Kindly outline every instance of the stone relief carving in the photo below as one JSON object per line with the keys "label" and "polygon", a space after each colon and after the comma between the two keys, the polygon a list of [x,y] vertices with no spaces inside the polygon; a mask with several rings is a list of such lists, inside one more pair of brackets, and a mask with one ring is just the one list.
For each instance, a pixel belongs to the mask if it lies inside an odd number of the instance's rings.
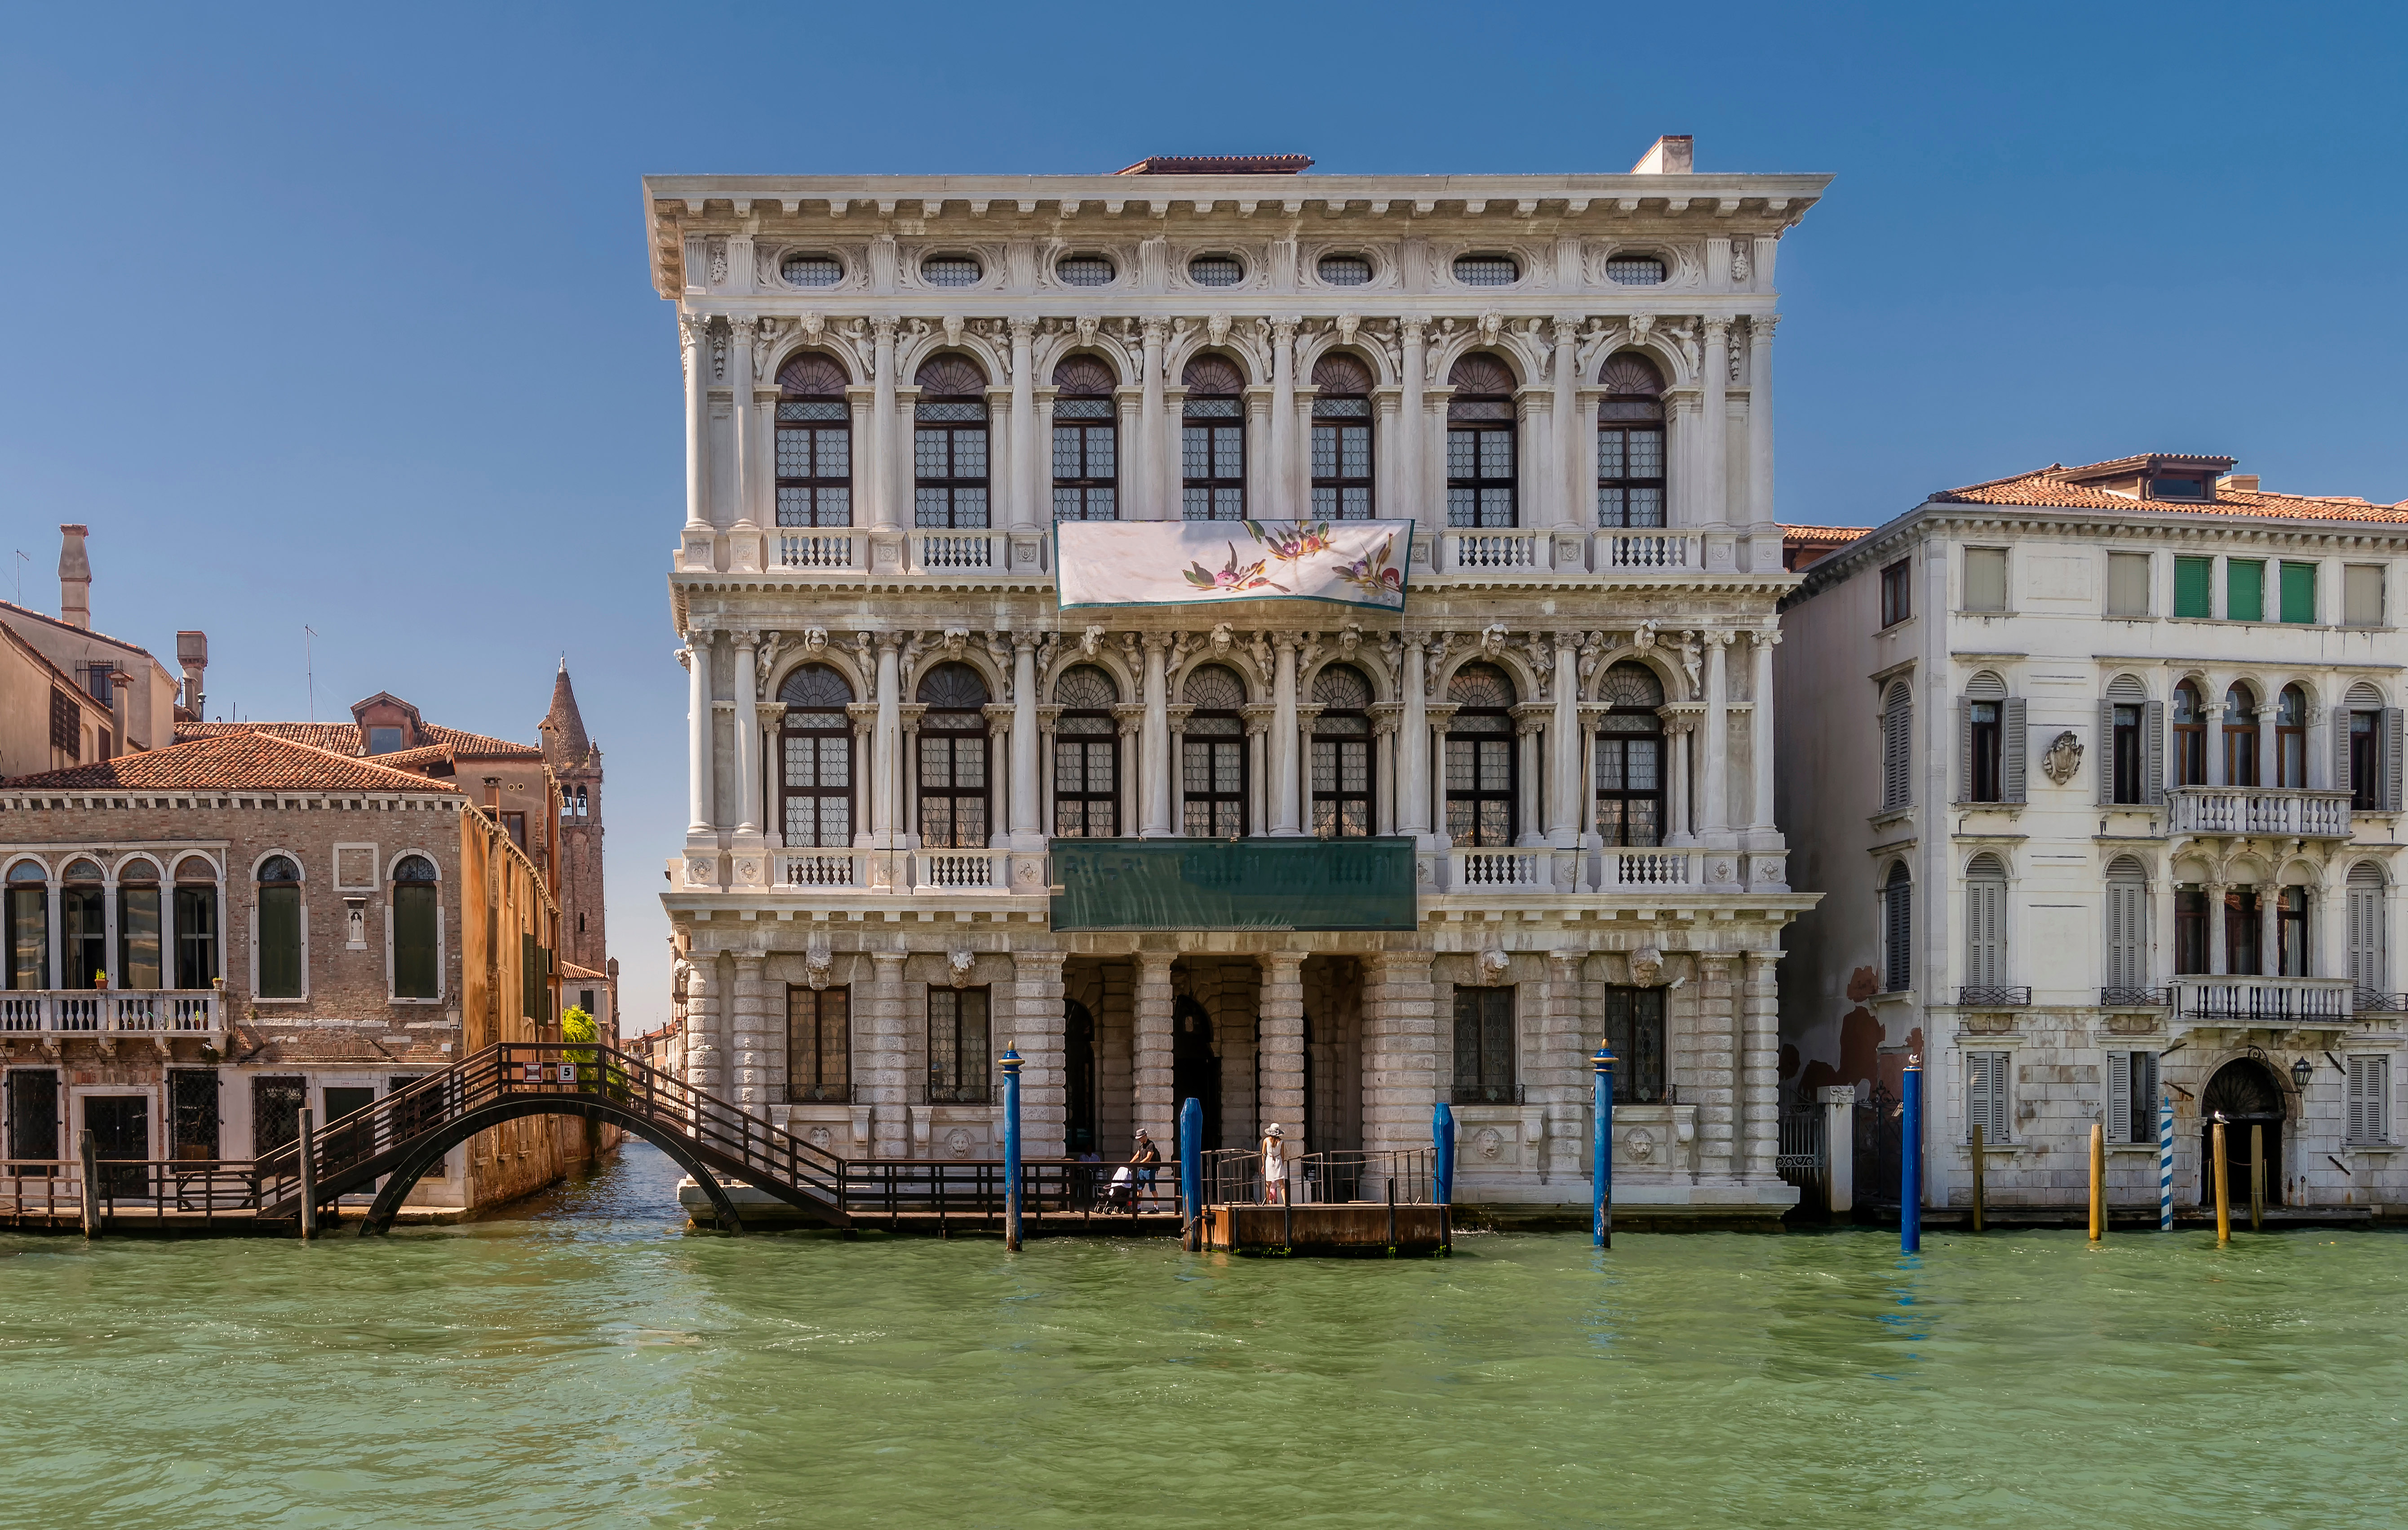
{"label": "stone relief carving", "polygon": [[1503,977],[1510,966],[1510,958],[1500,946],[1491,945],[1483,949],[1479,955],[1478,962],[1482,975],[1492,983]]}
{"label": "stone relief carving", "polygon": [[1500,1157],[1503,1148],[1503,1138],[1494,1128],[1483,1127],[1472,1138],[1473,1150],[1481,1159],[1492,1161]]}
{"label": "stone relief carving", "polygon": [[1735,238],[1731,243],[1730,278],[1734,282],[1744,283],[1750,281],[1752,276],[1752,258],[1749,241]]}
{"label": "stone relief carving", "polygon": [[2071,730],[2065,730],[2057,735],[2042,757],[2042,771],[2054,784],[2063,787],[2072,779],[2079,768],[2085,748]]}
{"label": "stone relief carving", "polygon": [[1098,656],[1106,634],[1104,627],[1098,624],[1090,624],[1084,628],[1079,642],[1080,651],[1085,658],[1092,660]]}
{"label": "stone relief carving", "polygon": [[1662,985],[1664,975],[1664,960],[1661,950],[1654,945],[1647,945],[1631,953],[1628,959],[1631,982],[1638,987],[1654,987]]}
{"label": "stone relief carving", "polygon": [[786,645],[785,635],[776,630],[766,630],[761,633],[756,652],[754,681],[756,688],[756,700],[766,700],[769,697],[773,672],[777,657]]}
{"label": "stone relief carving", "polygon": [[1644,1129],[1635,1129],[1627,1133],[1624,1143],[1627,1155],[1632,1161],[1644,1163],[1652,1160],[1656,1148],[1656,1140],[1652,1133]]}
{"label": "stone relief carving", "polygon": [[805,954],[805,975],[808,985],[814,990],[825,989],[832,976],[832,953],[825,936],[814,936]]}
{"label": "stone relief carving", "polygon": [[945,1138],[946,1148],[950,1156],[958,1159],[968,1159],[972,1144],[970,1136],[966,1130],[956,1128],[950,1132]]}
{"label": "stone relief carving", "polygon": [[959,948],[949,952],[947,979],[950,985],[957,989],[968,986],[972,974],[975,959],[974,953],[967,948]]}

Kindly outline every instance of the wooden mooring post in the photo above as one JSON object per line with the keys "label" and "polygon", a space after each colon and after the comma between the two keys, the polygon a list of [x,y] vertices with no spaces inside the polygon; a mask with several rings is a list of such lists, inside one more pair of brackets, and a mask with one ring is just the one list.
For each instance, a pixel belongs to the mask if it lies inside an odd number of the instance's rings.
{"label": "wooden mooring post", "polygon": [[2266,1176],[2263,1150],[2263,1126],[2254,1122],[2250,1129],[2250,1144],[2252,1155],[2250,1191],[2250,1224],[2253,1232],[2261,1230],[2264,1206]]}
{"label": "wooden mooring post", "polygon": [[99,1186],[96,1163],[96,1145],[93,1132],[87,1127],[78,1133],[78,1148],[82,1178],[81,1191],[81,1216],[83,1235],[88,1238],[97,1236],[100,1230],[99,1210]]}
{"label": "wooden mooring post", "polygon": [[2229,1244],[2230,1232],[2226,1131],[2225,1122],[2219,1121],[2213,1124],[2212,1134],[2213,1182],[2215,1206],[2217,1239],[2219,1245]]}
{"label": "wooden mooring post", "polygon": [[2104,1171],[2105,1161],[2103,1125],[2094,1122],[2089,1138],[2088,1184],[2089,1190],[2089,1240],[2094,1243],[2102,1242],[2106,1230]]}
{"label": "wooden mooring post", "polygon": [[314,1238],[317,1229],[316,1181],[314,1156],[314,1112],[305,1105],[298,1112],[298,1155],[300,1188],[300,1235],[305,1241]]}
{"label": "wooden mooring post", "polygon": [[1985,1224],[1985,1128],[1977,1123],[1972,1127],[1971,1139],[1971,1228],[1975,1234],[1983,1233]]}

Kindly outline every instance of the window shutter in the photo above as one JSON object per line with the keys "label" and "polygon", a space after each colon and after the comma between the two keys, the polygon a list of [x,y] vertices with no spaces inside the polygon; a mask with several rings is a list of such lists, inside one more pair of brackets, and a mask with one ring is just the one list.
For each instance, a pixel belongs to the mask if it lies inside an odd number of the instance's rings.
{"label": "window shutter", "polygon": [[2009,1071],[2012,1053],[1997,1052],[1991,1055],[1990,1125],[1987,1140],[2003,1143],[2010,1140],[2008,1104]]}
{"label": "window shutter", "polygon": [[2160,1090],[2158,1071],[2158,1053],[2149,1051],[2133,1053],[2135,1062],[2140,1071],[2140,1088],[2138,1096],[2147,1114],[2147,1119],[2140,1125],[2134,1140],[2142,1142],[2157,1141],[2160,1108]]}
{"label": "window shutter", "polygon": [[1966,1116],[1966,1139],[1970,1142],[1973,1126],[1980,1125],[1985,1129],[1985,1139],[1995,1140],[1988,1132],[1988,1104],[1990,1086],[1990,1054],[1985,1052],[1968,1052],[1967,1057]]}
{"label": "window shutter", "polygon": [[2113,880],[2107,884],[2108,938],[2107,986],[2121,988],[2140,987],[2143,982],[2142,961],[2144,887],[2129,880]]}
{"label": "window shutter", "polygon": [[1909,766],[1912,710],[1911,700],[1902,693],[1893,695],[1884,713],[1884,805],[1885,809],[1905,806],[1909,801]]}
{"label": "window shutter", "polygon": [[2400,811],[2402,800],[2402,711],[2399,708],[2385,708],[2382,713],[2381,734],[2385,778],[2383,801],[2387,811]]}
{"label": "window shutter", "polygon": [[2355,1143],[2368,1140],[2368,1100],[2373,1058],[2354,1056],[2348,1059],[2345,1140]]}
{"label": "window shutter", "polygon": [[1966,984],[1977,988],[1997,988],[2006,983],[2003,908],[2005,883],[1989,877],[1975,877],[1967,881],[1967,911],[1969,944]]}
{"label": "window shutter", "polygon": [[2163,701],[2150,700],[2145,705],[2145,750],[2143,764],[2144,801],[2154,806],[2165,801],[2165,707]]}
{"label": "window shutter", "polygon": [[1972,741],[1970,712],[1971,702],[1961,695],[1956,702],[1958,767],[1955,800],[1959,802],[1972,801]]}
{"label": "window shutter", "polygon": [[2114,801],[2114,702],[2109,700],[2100,700],[2097,709],[2097,729],[2092,752],[2096,768],[2095,801],[2098,805],[2108,805]]}
{"label": "window shutter", "polygon": [[2370,1080],[2366,1111],[2366,1128],[2370,1141],[2386,1142],[2389,1140],[2387,1103],[2389,1096],[2388,1073],[2388,1057],[2373,1057],[2368,1059]]}
{"label": "window shutter", "polygon": [[2027,772],[2028,764],[2026,703],[2023,698],[2010,698],[2003,703],[2001,737],[2001,784],[2003,801],[2021,803],[2027,800]]}
{"label": "window shutter", "polygon": [[1895,992],[1903,991],[1913,987],[1912,917],[1912,883],[1895,881],[1885,891],[1885,991]]}
{"label": "window shutter", "polygon": [[2133,1054],[2126,1051],[2112,1051],[2107,1054],[2106,1134],[2109,1140],[2120,1143],[2134,1141],[2133,1125],[2130,1107],[2132,1099],[2131,1079]]}
{"label": "window shutter", "polygon": [[2382,933],[2383,891],[2380,888],[2351,887],[2346,890],[2350,974],[2355,989],[2371,991],[2382,991],[2385,983]]}
{"label": "window shutter", "polygon": [[2335,708],[2329,713],[2333,746],[2332,789],[2345,793],[2354,789],[2351,774],[2350,726],[2352,714],[2347,709]]}

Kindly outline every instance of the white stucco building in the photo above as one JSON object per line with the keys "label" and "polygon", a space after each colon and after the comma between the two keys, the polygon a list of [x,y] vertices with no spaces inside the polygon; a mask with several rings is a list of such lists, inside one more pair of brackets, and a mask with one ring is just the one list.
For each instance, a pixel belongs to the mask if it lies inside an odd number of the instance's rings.
{"label": "white stucco building", "polygon": [[[1622,1204],[1759,1220],[1795,1199],[1776,1175],[1775,963],[1782,928],[1813,899],[1791,890],[1769,770],[1775,601],[1798,581],[1783,570],[1771,482],[1775,250],[1828,178],[1694,173],[1686,139],[1664,139],[1630,175],[1306,176],[1301,160],[1150,161],[1114,176],[652,176],[643,182],[656,289],[679,310],[686,382],[687,494],[667,582],[691,696],[692,821],[668,862],[683,1030],[672,1046],[695,1083],[851,1156],[988,1158],[998,1149],[990,1059],[1009,1043],[1025,1056],[1030,1152],[1125,1154],[1140,1126],[1169,1150],[1178,1099],[1205,1100],[1208,1138],[1236,1147],[1278,1119],[1312,1152],[1424,1146],[1440,1100],[1461,1120],[1460,1199],[1508,1205],[1585,1203],[1590,1051],[1610,1032],[1625,1055]],[[1402,615],[1281,600],[1062,613],[1055,599],[1055,521],[1412,520]],[[1316,844],[1308,871],[1383,866],[1366,896],[1403,901],[1384,929],[1055,926],[1064,844],[1102,837],[1174,879],[1228,843]]]}
{"label": "white stucco building", "polygon": [[2161,1079],[2176,1105],[2176,1204],[2201,1201],[2206,1125],[2228,1120],[2233,1194],[2246,1202],[2251,1126],[2265,1140],[2270,1204],[2361,1207],[2408,1194],[2408,1169],[2398,1150],[2401,988],[2401,647],[2408,507],[2266,492],[2225,458],[2157,455],[2034,472],[1942,493],[1805,568],[1785,612],[1775,693],[1785,720],[1778,807],[1793,836],[1792,878],[1827,895],[1794,931],[1781,994],[1792,1101],[1834,1085],[1896,1094],[1906,1054],[1926,1064],[1925,1187],[1930,1206],[1969,1204],[1971,1127],[1984,1125],[1988,1202],[1998,1207],[2079,1208],[2086,1202],[2088,1129],[2106,1126],[2112,1205],[2154,1208],[2157,1193],[2155,1099]]}

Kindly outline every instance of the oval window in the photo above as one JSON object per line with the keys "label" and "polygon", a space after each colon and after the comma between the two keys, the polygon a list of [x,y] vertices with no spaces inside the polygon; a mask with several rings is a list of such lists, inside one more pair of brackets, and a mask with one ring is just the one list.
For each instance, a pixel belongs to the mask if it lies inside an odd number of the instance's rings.
{"label": "oval window", "polygon": [[830,254],[795,253],[786,256],[781,264],[781,277],[790,284],[810,288],[833,287],[841,281],[843,270],[841,264]]}
{"label": "oval window", "polygon": [[960,254],[932,255],[922,262],[920,269],[923,278],[930,286],[958,288],[975,285],[982,279],[982,267],[975,257]]}
{"label": "oval window", "polygon": [[1372,268],[1369,261],[1361,255],[1338,254],[1324,256],[1319,262],[1317,267],[1318,276],[1324,283],[1338,286],[1353,286],[1366,284],[1372,279]]}
{"label": "oval window", "polygon": [[1083,287],[1096,287],[1111,284],[1116,273],[1112,263],[1102,255],[1083,254],[1065,257],[1057,263],[1056,275],[1065,285]]}
{"label": "oval window", "polygon": [[1649,285],[1663,284],[1667,275],[1666,264],[1658,257],[1644,255],[1615,255],[1607,260],[1606,270],[1609,280],[1616,284],[1634,285]]}
{"label": "oval window", "polygon": [[1190,261],[1187,268],[1190,279],[1198,285],[1209,287],[1227,287],[1237,285],[1243,278],[1243,267],[1235,255],[1216,254],[1197,255]]}
{"label": "oval window", "polygon": [[1458,281],[1468,286],[1493,287],[1512,285],[1519,280],[1518,263],[1510,255],[1495,254],[1468,254],[1456,258],[1453,265],[1454,275]]}

